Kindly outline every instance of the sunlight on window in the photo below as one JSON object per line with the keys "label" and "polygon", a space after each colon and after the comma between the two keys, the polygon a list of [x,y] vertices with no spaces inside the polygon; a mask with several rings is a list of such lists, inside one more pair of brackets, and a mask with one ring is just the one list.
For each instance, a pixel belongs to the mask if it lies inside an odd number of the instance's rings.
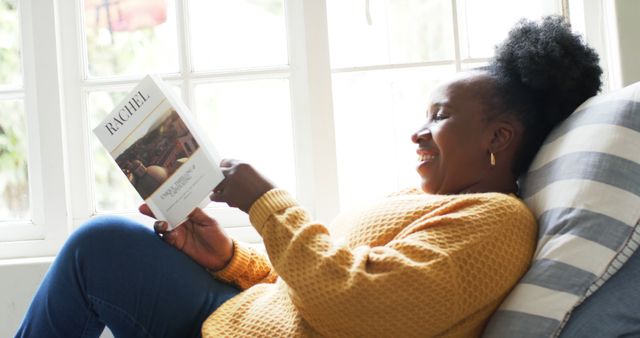
{"label": "sunlight on window", "polygon": [[0,85],[21,85],[22,79],[21,69],[19,23],[18,19],[17,0],[0,0]]}
{"label": "sunlight on window", "polygon": [[284,10],[282,0],[234,0],[220,1],[198,0],[189,2],[190,23],[190,29],[192,40],[192,56],[195,71],[209,70],[258,67],[284,65],[288,64]]}
{"label": "sunlight on window", "polygon": [[[21,89],[22,83],[19,18],[17,0],[0,0],[0,193],[3,203],[0,204],[0,221],[27,219],[30,214],[29,185],[27,159],[28,158],[26,124],[25,119],[23,95],[22,91],[16,92],[15,89]],[[7,94],[3,93],[3,87],[11,91]]]}
{"label": "sunlight on window", "polygon": [[29,193],[27,159],[26,132],[24,117],[23,104],[23,100],[0,100],[0,191],[3,203],[0,204],[0,220],[11,220],[28,218],[29,214]]}
{"label": "sunlight on window", "polygon": [[327,10],[330,42],[331,64],[333,68],[449,60],[454,57],[454,43],[450,0],[407,0],[403,1],[383,0],[327,0]]}
{"label": "sunlight on window", "polygon": [[[462,41],[461,50],[463,58],[485,58],[493,55],[495,45],[500,42],[506,37],[509,30],[520,18],[527,18],[536,20],[545,15],[561,14],[561,0],[539,0],[535,1],[525,0],[459,0],[459,10],[461,27],[460,32]],[[500,12],[498,16],[496,12],[498,8]]]}
{"label": "sunlight on window", "polygon": [[195,87],[196,109],[199,120],[222,157],[230,157],[244,160],[254,165],[277,185],[295,193],[295,176],[293,156],[293,136],[288,81],[283,79],[272,79],[202,84]]}
{"label": "sunlight on window", "polygon": [[341,208],[349,208],[384,196],[401,188],[416,187],[420,182],[414,168],[417,160],[414,144],[410,141],[411,134],[424,124],[426,116],[428,95],[437,83],[455,72],[454,66],[441,66],[370,72],[360,72],[340,73],[333,75],[334,104],[340,197]]}
{"label": "sunlight on window", "polygon": [[84,31],[86,35],[86,47],[89,76],[137,75],[151,72],[156,73],[178,72],[177,26],[175,20],[175,2],[170,0],[84,0]]}
{"label": "sunlight on window", "polygon": [[[494,45],[506,37],[509,28],[522,16],[537,19],[544,15],[561,13],[560,0],[529,1],[525,0],[457,0],[455,14],[450,0],[355,0],[351,1],[327,0],[331,65],[334,71],[332,78],[340,202],[343,209],[378,198],[397,190],[416,185],[420,182],[414,168],[416,161],[415,148],[409,136],[424,123],[428,95],[438,82],[455,72],[458,65],[463,70],[484,65],[493,54]],[[446,64],[429,66],[413,64],[438,61]],[[454,16],[456,17],[459,40],[454,39]],[[356,69],[367,66],[379,66],[367,71]],[[460,53],[458,61],[455,52],[457,42]]]}
{"label": "sunlight on window", "polygon": [[[147,73],[166,74],[191,73],[211,70],[284,66],[288,65],[286,30],[283,0],[227,0],[213,1],[195,0],[177,3],[184,6],[188,20],[182,23],[189,36],[179,36],[176,15],[176,0],[83,0],[88,72],[90,77],[108,76],[122,79]],[[274,173],[270,177],[285,186],[295,188],[289,88],[287,79],[253,81],[221,82],[194,85],[194,95],[203,120],[209,122],[214,118],[223,123],[224,128],[208,130],[213,135],[219,135],[219,129],[226,135],[218,146],[229,156],[250,160],[263,168],[285,168],[279,170],[265,169]],[[90,135],[95,179],[96,210],[100,212],[130,210],[141,201],[97,139]],[[107,115],[123,93],[100,88],[91,90],[87,97],[91,128]],[[260,142],[250,143],[242,131],[252,130],[245,121],[256,121],[256,134],[264,133]],[[189,62],[179,64],[178,55],[191,56]],[[185,64],[192,64],[191,68],[184,68]],[[186,46],[188,51],[179,51]]]}

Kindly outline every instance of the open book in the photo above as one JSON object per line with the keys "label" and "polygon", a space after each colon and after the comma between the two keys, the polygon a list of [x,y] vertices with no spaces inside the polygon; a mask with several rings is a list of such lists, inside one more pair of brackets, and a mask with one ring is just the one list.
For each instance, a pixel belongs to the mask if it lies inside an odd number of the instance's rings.
{"label": "open book", "polygon": [[212,190],[224,178],[219,166],[220,159],[215,149],[197,123],[186,106],[160,78],[153,76],[146,76],[93,131],[114,159],[118,166],[158,219],[167,221],[171,230],[185,220],[190,212],[197,207],[203,207],[209,202],[208,197]]}

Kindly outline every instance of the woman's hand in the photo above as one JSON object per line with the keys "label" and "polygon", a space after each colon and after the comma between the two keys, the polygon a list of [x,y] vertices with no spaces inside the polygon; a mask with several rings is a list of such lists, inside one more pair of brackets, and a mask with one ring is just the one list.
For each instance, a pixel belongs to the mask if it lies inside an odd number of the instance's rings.
{"label": "woman's hand", "polygon": [[213,191],[210,197],[212,201],[221,202],[226,202],[229,206],[238,208],[247,213],[255,201],[268,191],[274,188],[273,184],[255,170],[251,165],[237,160],[227,159],[221,161],[220,166],[225,178]]}
{"label": "woman's hand", "polygon": [[[167,231],[168,223],[161,221],[157,221],[154,225],[155,232],[166,242],[183,252],[195,261],[206,268],[215,271],[222,269],[229,263],[233,255],[233,241],[224,231],[220,226],[216,220],[210,217],[200,208],[196,208],[188,217],[186,221],[172,231]],[[140,205],[139,211],[147,216],[154,217],[147,204]]]}

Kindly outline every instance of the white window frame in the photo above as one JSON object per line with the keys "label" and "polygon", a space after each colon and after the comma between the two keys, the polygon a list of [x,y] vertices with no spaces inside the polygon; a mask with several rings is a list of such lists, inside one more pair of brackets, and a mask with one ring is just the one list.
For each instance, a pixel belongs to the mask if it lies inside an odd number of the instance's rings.
{"label": "white window frame", "polygon": [[[135,84],[138,78],[101,81],[86,80],[86,62],[82,39],[81,0],[21,0],[19,6],[23,61],[24,87],[14,93],[18,97],[23,94],[27,124],[31,221],[0,223],[0,259],[49,256],[54,255],[68,236],[78,225],[94,216],[94,198],[86,99],[86,90]],[[276,77],[289,78],[292,118],[294,129],[294,152],[298,200],[318,219],[325,222],[330,220],[339,210],[339,200],[332,95],[332,74],[342,72],[427,66],[432,63],[390,65],[336,69],[330,68],[326,5],[325,0],[285,0],[289,66],[255,71],[201,73],[190,74],[188,39],[188,14],[186,0],[176,0],[179,43],[183,52],[179,55],[180,74],[165,77],[168,81],[183,81],[183,98],[190,107],[193,102],[193,84],[214,78],[219,80]],[[249,241],[256,241],[245,215],[228,207],[212,210],[222,225],[228,225],[230,234]],[[461,60],[457,18],[456,0],[451,0],[455,42],[455,60],[446,63],[455,65],[457,70],[462,70],[466,62],[478,62],[484,60]],[[133,218],[149,221],[145,217],[137,214],[129,214]],[[601,13],[587,13],[596,16]]]}
{"label": "white window frame", "polygon": [[68,235],[69,216],[68,191],[65,156],[64,129],[59,81],[60,77],[59,56],[56,52],[58,37],[56,33],[55,7],[52,1],[21,0],[18,6],[20,25],[24,99],[24,107],[27,128],[29,191],[31,218],[27,221],[3,222],[0,226],[0,258],[47,256],[55,252],[59,245]]}

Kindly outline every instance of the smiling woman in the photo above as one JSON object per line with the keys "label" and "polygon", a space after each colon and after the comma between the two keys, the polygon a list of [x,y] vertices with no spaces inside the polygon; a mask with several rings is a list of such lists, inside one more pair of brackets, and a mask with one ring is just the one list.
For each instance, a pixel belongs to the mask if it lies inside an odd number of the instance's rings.
{"label": "smiling woman", "polygon": [[[484,98],[489,97],[494,80],[484,71],[472,71],[459,74],[435,89],[431,95],[431,101],[427,115],[427,123],[411,137],[418,146],[419,164],[417,169],[422,179],[422,189],[426,192],[436,194],[449,194],[491,191],[515,193],[517,189],[516,181],[510,166],[514,153],[517,149],[522,128],[514,118],[488,119],[491,107],[487,105]],[[496,162],[496,157],[500,157],[500,162]]]}
{"label": "smiling woman", "polygon": [[498,47],[496,58],[485,68],[464,73],[443,84],[433,92],[427,122],[411,139],[419,145],[418,153],[423,161],[417,168],[423,179],[422,188],[427,193],[451,194],[490,191],[509,193],[517,193],[517,179],[527,168],[544,139],[555,125],[566,118],[578,105],[600,91],[602,70],[598,64],[599,58],[593,50],[582,43],[581,39],[572,33],[568,25],[559,17],[546,17],[540,25],[530,22],[520,22],[510,33],[509,39]]}
{"label": "smiling woman", "polygon": [[[96,218],[78,230],[65,245],[35,297],[18,336],[59,332],[65,336],[77,336],[85,332],[100,332],[107,324],[117,336],[145,335],[156,336],[254,337],[293,336],[426,336],[479,337],[487,320],[526,270],[535,246],[536,220],[517,195],[517,179],[551,128],[570,114],[575,107],[600,89],[598,56],[575,35],[561,17],[546,17],[540,22],[521,21],[512,29],[488,67],[455,76],[435,89],[428,107],[427,122],[411,137],[417,145],[422,190],[401,191],[353,213],[342,215],[329,227],[315,221],[286,190],[278,188],[248,163],[229,159],[220,162],[225,178],[214,190],[210,198],[247,212],[253,227],[263,239],[267,255],[229,237],[218,222],[197,208],[183,225],[170,232],[162,222],[156,223],[155,233],[130,220],[113,217]],[[348,229],[343,239],[335,235],[334,227]],[[153,217],[144,204],[139,211]],[[131,255],[132,247],[141,250]]]}

